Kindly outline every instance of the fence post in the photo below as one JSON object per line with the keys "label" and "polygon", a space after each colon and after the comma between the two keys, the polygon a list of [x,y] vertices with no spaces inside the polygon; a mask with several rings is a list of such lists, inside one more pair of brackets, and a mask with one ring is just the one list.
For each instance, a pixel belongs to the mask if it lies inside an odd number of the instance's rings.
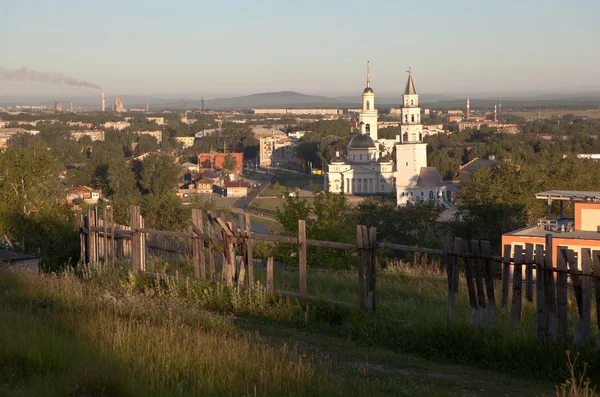
{"label": "fence post", "polygon": [[[492,263],[491,259],[484,259],[485,268],[484,273],[486,282],[487,304],[487,324],[490,329],[493,327],[496,305],[495,299],[494,282],[494,275],[492,269]],[[481,241],[481,252],[483,256],[487,258],[491,257],[491,247],[489,241]]]}
{"label": "fence post", "polygon": [[[201,278],[200,259],[200,251],[203,250],[203,243],[201,244],[200,236],[196,232],[194,228],[192,228],[192,258],[194,270],[194,274],[197,279]],[[191,219],[192,223],[197,229],[202,229],[202,220],[201,209],[192,208]]]}
{"label": "fence post", "polygon": [[455,238],[453,254],[451,267],[452,267],[450,285],[450,295],[448,303],[447,312],[448,322],[454,321],[455,313],[456,302],[457,298],[459,281],[459,258],[461,254],[462,248],[462,242],[461,238]]}
{"label": "fence post", "polygon": [[363,225],[357,225],[356,228],[357,241],[356,244],[357,255],[358,269],[358,286],[359,304],[362,309],[366,309],[365,300],[365,288],[364,259],[363,261],[364,254],[363,250],[364,246]]}
{"label": "fence post", "polygon": [[133,272],[136,272],[140,270],[139,259],[140,249],[139,244],[139,240],[138,236],[139,232],[138,228],[139,228],[138,222],[139,222],[138,207],[134,205],[130,205],[130,226],[132,234],[131,237],[131,267]]}
{"label": "fence post", "polygon": [[211,224],[210,221],[207,221],[207,230],[209,238],[208,245],[208,254],[209,268],[210,278],[212,282],[215,282],[215,264],[213,236],[213,229]]}
{"label": "fence post", "polygon": [[582,312],[582,278],[579,274],[578,262],[575,256],[574,251],[569,249],[567,252],[567,261],[569,268],[569,274],[570,274],[574,292],[576,297],[576,301],[578,310],[579,318],[581,318]]}
{"label": "fence post", "polygon": [[545,289],[544,284],[545,277],[544,260],[544,246],[539,244],[535,246],[536,279],[536,307],[537,331],[538,341],[543,342],[547,336],[548,331],[547,314],[545,303],[544,292]]}
{"label": "fence post", "polygon": [[477,298],[473,276],[473,270],[472,263],[473,259],[469,257],[471,254],[469,248],[469,240],[462,240],[462,246],[463,260],[465,268],[465,277],[469,298],[470,309],[469,313],[468,318],[469,323],[475,324],[477,320],[478,308]]}
{"label": "fence post", "polygon": [[251,225],[251,219],[250,214],[246,213],[245,218],[246,216],[246,232],[247,236],[246,245],[246,258],[248,270],[248,284],[250,288],[254,286],[254,275],[253,252],[253,247]]}
{"label": "fence post", "polygon": [[370,276],[368,279],[369,283],[367,287],[367,306],[368,310],[374,312],[376,309],[376,285],[377,263],[377,250],[376,231],[376,227],[371,227],[370,229],[368,244],[368,250],[369,260],[367,261],[368,267],[368,272]]}
{"label": "fence post", "polygon": [[556,294],[557,302],[557,310],[558,336],[565,341],[567,338],[567,306],[568,302],[567,297],[567,254],[568,248],[563,246],[558,246],[557,265],[558,272],[557,277],[557,290]]}
{"label": "fence post", "polygon": [[[139,253],[140,263],[140,271],[146,271],[146,233],[140,231],[139,235],[140,255]],[[141,209],[138,205],[139,224],[138,224],[141,229],[145,228],[145,220],[141,214]]]}
{"label": "fence post", "polygon": [[591,274],[590,257],[590,248],[581,248],[581,269],[582,273],[581,280],[581,292],[582,298],[580,316],[576,329],[575,337],[573,342],[574,346],[589,346],[591,337],[590,331],[591,321],[591,281],[589,275]]}
{"label": "fence post", "polygon": [[84,214],[80,214],[80,260],[81,263],[84,264],[88,262],[88,244],[87,246],[88,240],[89,229],[88,218]]}
{"label": "fence post", "polygon": [[227,258],[225,266],[227,267],[226,278],[227,276],[226,283],[229,286],[233,286],[234,279],[236,276],[235,271],[236,273],[235,264],[235,254],[233,238],[224,232],[224,236],[226,243],[227,254],[226,257]]}
{"label": "fence post", "polygon": [[502,265],[502,292],[501,303],[502,307],[506,309],[508,305],[510,275],[511,251],[511,245],[504,245],[504,259]]}
{"label": "fence post", "polygon": [[[593,268],[595,291],[596,314],[597,324],[597,328],[600,330],[600,251],[596,250],[592,252],[593,260]],[[597,333],[596,344],[596,349],[600,349],[600,331]]]}
{"label": "fence post", "polygon": [[533,261],[534,245],[529,243],[525,244],[525,256],[526,290],[526,300],[529,302],[533,302]]}
{"label": "fence post", "polygon": [[115,230],[116,228],[114,220],[114,208],[112,204],[110,207],[110,211],[111,233],[111,258],[112,262],[115,262],[117,258],[116,239],[116,232]]}
{"label": "fence post", "polygon": [[307,255],[306,232],[306,227],[305,220],[299,219],[298,223],[299,255],[298,253],[299,261],[299,281],[300,285],[299,287],[301,296],[306,298],[307,292]]}
{"label": "fence post", "polygon": [[521,319],[522,293],[522,270],[523,254],[521,245],[515,245],[514,250],[513,294],[512,299],[511,321],[514,323],[519,322]]}
{"label": "fence post", "polygon": [[103,227],[103,251],[104,257],[103,259],[105,263],[109,262],[110,259],[109,254],[109,248],[108,227],[108,213],[106,205],[104,205],[103,208],[103,221],[102,219]]}
{"label": "fence post", "polygon": [[483,324],[486,314],[486,304],[484,287],[483,276],[483,262],[480,256],[480,240],[471,240],[471,252],[474,257],[473,262],[475,269],[475,283],[477,291],[478,317],[478,321]]}
{"label": "fence post", "polygon": [[89,208],[87,218],[87,226],[88,230],[87,239],[87,249],[88,259],[87,263],[91,264],[95,264],[94,242],[95,243],[94,231],[91,229],[95,226],[94,221],[94,214],[92,209]]}
{"label": "fence post", "polygon": [[273,257],[268,257],[267,264],[267,271],[266,282],[267,292],[269,293],[273,293]]}
{"label": "fence post", "polygon": [[545,286],[544,295],[548,316],[548,333],[550,341],[556,341],[556,335],[557,310],[556,299],[556,292],[554,280],[553,257],[553,251],[554,253],[552,234],[546,234],[546,239],[545,244],[546,248],[545,265],[546,272],[544,276],[544,284]]}

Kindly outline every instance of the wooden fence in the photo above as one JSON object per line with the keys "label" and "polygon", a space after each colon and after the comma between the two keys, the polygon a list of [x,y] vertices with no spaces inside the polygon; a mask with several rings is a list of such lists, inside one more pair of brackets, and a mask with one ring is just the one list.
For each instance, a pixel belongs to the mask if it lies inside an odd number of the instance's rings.
{"label": "wooden fence", "polygon": [[[567,302],[568,290],[571,285],[576,298],[579,316],[574,341],[576,345],[589,344],[591,335],[592,280],[594,284],[597,316],[600,327],[600,251],[581,250],[580,255],[566,247],[558,247],[557,266],[552,263],[553,244],[551,235],[547,236],[545,245],[505,246],[502,257],[492,255],[489,241],[454,239],[445,238],[443,250],[378,242],[376,228],[357,224],[357,240],[354,244],[308,239],[304,220],[298,221],[298,237],[253,233],[249,214],[239,215],[237,224],[209,215],[205,221],[200,210],[193,210],[189,223],[192,232],[161,231],[146,228],[138,206],[130,206],[130,227],[114,224],[111,208],[103,208],[101,218],[97,208],[80,217],[81,262],[113,261],[119,258],[130,258],[132,270],[154,277],[159,275],[146,273],[146,255],[154,250],[190,257],[197,279],[216,281],[216,268],[221,267],[221,279],[231,286],[251,286],[255,283],[254,269],[257,264],[264,264],[253,257],[253,241],[264,241],[298,245],[299,293],[277,290],[273,284],[273,258],[266,260],[266,288],[270,292],[286,296],[310,299],[318,299],[307,294],[307,246],[354,251],[357,257],[358,295],[359,307],[369,311],[376,311],[377,254],[380,249],[424,253],[441,257],[447,271],[447,318],[449,322],[455,321],[460,275],[463,271],[469,300],[468,321],[475,326],[493,327],[496,314],[495,282],[497,278],[497,264],[501,265],[501,307],[507,311],[510,299],[511,320],[516,323],[521,320],[523,293],[527,301],[536,303],[537,334],[540,341],[567,339]],[[348,302],[329,301],[342,306],[354,306]],[[600,332],[596,343],[600,348]]]}

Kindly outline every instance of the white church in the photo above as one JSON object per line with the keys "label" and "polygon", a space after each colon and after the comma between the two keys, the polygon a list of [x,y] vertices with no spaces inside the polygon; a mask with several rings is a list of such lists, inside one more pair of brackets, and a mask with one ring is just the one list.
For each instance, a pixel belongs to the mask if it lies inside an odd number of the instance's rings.
{"label": "white church", "polygon": [[449,204],[449,194],[436,168],[427,166],[427,144],[423,143],[423,126],[421,122],[421,110],[410,69],[403,97],[399,134],[393,143],[395,147],[395,160],[381,153],[379,146],[390,146],[390,140],[378,140],[377,131],[378,114],[374,102],[375,96],[370,84],[370,70],[367,66],[367,85],[362,94],[362,108],[359,118],[359,133],[352,137],[348,145],[346,158],[339,153],[330,161],[325,176],[325,186],[328,191],[350,195],[379,196],[387,196],[395,194],[398,207],[420,200],[437,202],[441,204]]}

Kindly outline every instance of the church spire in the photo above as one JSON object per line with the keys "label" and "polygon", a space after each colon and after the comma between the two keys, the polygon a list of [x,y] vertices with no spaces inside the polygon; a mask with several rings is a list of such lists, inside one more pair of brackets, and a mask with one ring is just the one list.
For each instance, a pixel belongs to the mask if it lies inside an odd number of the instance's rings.
{"label": "church spire", "polygon": [[412,78],[411,69],[409,66],[409,69],[407,70],[408,76],[409,74],[408,79],[405,90],[404,95],[413,95],[417,94],[415,89],[413,80]]}
{"label": "church spire", "polygon": [[365,87],[370,88],[370,61],[367,61],[367,86]]}

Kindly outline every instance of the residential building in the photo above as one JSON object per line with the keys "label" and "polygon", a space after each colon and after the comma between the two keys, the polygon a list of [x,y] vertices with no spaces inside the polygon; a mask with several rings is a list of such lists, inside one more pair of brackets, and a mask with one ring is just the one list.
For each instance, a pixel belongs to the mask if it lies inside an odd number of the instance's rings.
{"label": "residential building", "polygon": [[117,121],[113,122],[106,122],[101,126],[105,129],[112,128],[119,131],[124,129],[130,127],[130,123],[126,121]]}
{"label": "residential building", "polygon": [[[546,235],[552,235],[553,248],[552,257],[555,265],[559,246],[565,246],[574,251],[581,257],[581,248],[588,248],[592,250],[600,250],[600,192],[580,191],[564,191],[552,190],[538,193],[534,196],[538,199],[548,203],[548,214],[546,218],[539,219],[535,225],[513,231],[502,235],[502,245],[510,245],[512,250],[516,244],[524,246],[528,244],[546,246]],[[564,202],[568,205],[574,205],[574,217],[568,217],[564,216]],[[559,201],[558,214],[553,213],[553,205],[555,201]]]}
{"label": "residential building", "polygon": [[199,165],[188,162],[181,164],[182,171],[187,172],[198,173],[200,168]]}
{"label": "residential building", "polygon": [[88,130],[86,131],[74,131],[70,133],[71,137],[71,139],[78,141],[81,137],[85,136],[89,136],[90,137],[92,141],[104,141],[105,137],[105,131],[101,130]]}
{"label": "residential building", "polygon": [[196,138],[194,137],[196,136],[186,137],[177,137],[175,138],[176,142],[180,143],[184,149],[193,146],[194,143]]}
{"label": "residential building", "polygon": [[185,183],[178,189],[176,195],[180,198],[184,200],[193,198],[198,195],[202,195],[211,194],[213,191],[213,182],[209,180],[202,179],[197,181]]}
{"label": "residential building", "polygon": [[243,153],[225,153],[212,152],[208,153],[200,153],[198,156],[198,164],[200,167],[200,173],[207,170],[218,171],[222,170],[227,158],[231,156],[235,161],[235,166],[233,172],[235,176],[242,174],[243,168]]}
{"label": "residential building", "polygon": [[90,129],[93,127],[93,123],[77,122],[72,121],[68,121],[67,123],[69,126],[76,127],[81,127],[85,128]]}
{"label": "residential building", "polygon": [[12,137],[13,136],[1,133],[0,134],[0,151],[2,151],[6,149],[7,147],[11,145],[12,141]]}
{"label": "residential building", "polygon": [[147,120],[151,122],[155,122],[156,124],[160,126],[164,125],[164,117],[147,117]]}
{"label": "residential building", "polygon": [[259,152],[260,166],[264,167],[271,166],[298,166],[298,158],[296,152],[297,140],[282,133],[276,133],[266,136],[261,136],[259,140]]}
{"label": "residential building", "polygon": [[229,197],[243,197],[247,196],[248,190],[249,185],[248,182],[227,182],[226,184],[225,182],[226,196]]}
{"label": "residential building", "polygon": [[506,133],[515,134],[519,132],[517,124],[513,124],[496,122],[489,120],[487,120],[483,119],[476,120],[470,121],[459,121],[458,125],[460,131],[470,128],[475,129],[479,129],[485,125],[492,128],[497,128],[498,132],[502,132]]}
{"label": "residential building", "polygon": [[73,189],[67,195],[67,202],[71,204],[75,204],[75,200],[79,199],[80,200],[87,204],[97,204],[101,196],[101,191],[92,188],[87,186],[80,186]]}
{"label": "residential building", "polygon": [[158,130],[154,130],[156,131],[141,131],[135,132],[136,134],[141,135],[149,135],[155,138],[156,139],[158,144],[161,144],[162,142],[162,131]]}

